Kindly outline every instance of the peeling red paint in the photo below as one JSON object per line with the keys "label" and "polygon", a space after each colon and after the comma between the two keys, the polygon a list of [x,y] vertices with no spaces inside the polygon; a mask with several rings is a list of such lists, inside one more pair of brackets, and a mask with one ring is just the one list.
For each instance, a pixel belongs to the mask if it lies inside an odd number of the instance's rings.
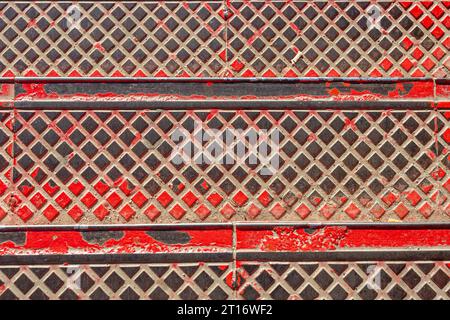
{"label": "peeling red paint", "polygon": [[[445,247],[450,245],[450,230],[446,229],[429,230],[425,229],[354,229],[343,227],[326,227],[314,229],[306,229],[290,227],[276,227],[272,229],[237,229],[236,250],[281,251],[295,252],[300,251],[320,251],[350,249],[409,248]],[[33,254],[89,254],[100,253],[109,254],[132,253],[153,253],[164,252],[168,253],[185,252],[224,252],[232,249],[232,229],[213,229],[211,230],[180,230],[176,232],[185,233],[189,236],[189,242],[169,244],[157,240],[145,231],[123,231],[120,237],[108,236],[108,232],[102,232],[106,235],[102,244],[87,240],[80,231],[26,231],[26,242],[21,245],[10,241],[0,242],[0,255]]]}
{"label": "peeling red paint", "polygon": [[309,233],[304,229],[291,227],[284,227],[263,230],[245,229],[238,229],[237,234],[237,250],[285,251],[315,251],[332,250],[350,248],[372,249],[383,248],[433,247],[450,246],[450,229],[440,229],[436,230],[430,229],[354,229],[343,227],[326,227],[315,229],[306,229]]}
{"label": "peeling red paint", "polygon": [[103,53],[106,52],[105,48],[103,47],[101,43],[96,42],[94,45],[94,47],[98,50]]}
{"label": "peeling red paint", "polygon": [[270,230],[238,230],[238,249],[255,249],[265,251],[319,251],[335,249],[346,235],[347,231],[346,227],[328,227],[316,230],[310,235],[302,229],[298,229],[287,227],[277,227]]}
{"label": "peeling red paint", "polygon": [[212,230],[179,230],[179,232],[184,232],[189,235],[190,239],[188,243],[182,244],[168,244],[156,240],[144,231],[123,231],[123,236],[119,239],[112,238],[106,240],[102,245],[95,243],[86,241],[81,232],[73,231],[30,231],[26,232],[26,242],[22,245],[18,245],[11,241],[0,243],[0,255],[25,254],[79,254],[83,253],[88,254],[98,253],[109,254],[132,253],[153,253],[164,252],[168,253],[197,252],[223,252],[231,249],[232,243],[232,231],[228,229],[214,229]]}

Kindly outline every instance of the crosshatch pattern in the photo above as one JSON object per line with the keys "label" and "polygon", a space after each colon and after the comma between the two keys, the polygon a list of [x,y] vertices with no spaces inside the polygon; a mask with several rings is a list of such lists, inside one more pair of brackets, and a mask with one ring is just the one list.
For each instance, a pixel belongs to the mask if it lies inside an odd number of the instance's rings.
{"label": "crosshatch pattern", "polygon": [[[3,137],[15,137],[14,146],[6,143],[3,150],[3,205],[2,224],[142,223],[253,221],[448,221],[448,156],[448,114],[442,111],[343,111],[277,110],[231,111],[143,111],[124,110],[106,111],[40,111],[15,111],[13,127],[6,116],[2,125]],[[202,141],[198,130],[216,129],[217,136],[222,139],[228,131],[238,136],[233,145],[254,130],[280,133],[275,174],[263,175],[261,161],[253,164],[245,157],[239,162],[223,163],[187,162],[177,163],[169,157],[188,140],[179,143],[173,134],[182,128],[193,136],[196,153],[214,146],[214,140]],[[259,149],[266,142],[258,139]]]}
{"label": "crosshatch pattern", "polygon": [[86,265],[24,266],[0,267],[0,300],[45,300],[49,299],[74,300],[100,300],[113,299],[125,300],[148,299],[155,300],[178,299],[186,300],[201,299],[211,299],[224,300],[233,297],[233,292],[228,283],[231,279],[231,266],[225,263],[181,263],[177,264],[143,264],[107,265]]}
{"label": "crosshatch pattern", "polygon": [[245,279],[238,291],[240,298],[252,300],[257,299],[302,299],[306,300],[317,299],[324,299],[341,300],[345,299],[368,300],[380,299],[387,300],[413,300],[450,299],[450,274],[447,262],[371,262],[361,261],[363,262],[284,263],[261,263],[243,262],[238,272]]}
{"label": "crosshatch pattern", "polygon": [[362,261],[358,262],[287,263],[281,262],[262,263],[252,262],[241,262],[235,273],[237,287],[232,286],[234,271],[230,265],[217,263],[146,264],[38,266],[0,266],[0,300],[15,299],[144,299],[232,299],[317,299],[361,299],[365,300],[382,299],[392,300],[409,299],[427,300],[436,299],[449,299],[450,287],[448,262],[422,261],[379,262]]}
{"label": "crosshatch pattern", "polygon": [[[188,110],[149,110],[125,106],[111,109],[69,110],[62,107],[22,109],[9,101],[16,85],[2,85],[0,123],[0,222],[1,226],[110,225],[243,221],[270,222],[447,222],[450,214],[450,113],[446,111],[446,86],[444,82],[434,97],[442,108],[414,109],[412,105],[421,99],[410,93],[412,111],[394,104],[390,110],[372,110],[363,97],[357,110],[293,110],[286,106],[272,110]],[[279,77],[320,77],[447,78],[450,73],[450,2],[446,1],[316,1],[206,1],[25,2],[21,1],[0,1],[0,77],[198,77],[202,78]],[[256,261],[210,262],[88,264],[76,265],[0,265],[0,300],[7,299],[356,299],[450,299],[449,261],[380,261],[260,262],[256,253]],[[197,152],[217,148],[217,144],[198,135],[199,127],[222,140],[227,133],[236,138],[232,145],[236,151],[252,132],[279,135],[278,152],[273,156],[274,174],[263,175],[264,163],[245,157],[236,163],[204,163]],[[51,95],[39,83],[21,87],[41,107]],[[176,163],[170,159],[173,152],[187,146],[196,151],[191,163]],[[192,137],[191,144],[173,137],[181,129]],[[255,150],[265,149],[268,141],[257,140]],[[6,236],[6,246],[16,244]]]}
{"label": "crosshatch pattern", "polygon": [[319,76],[384,77],[448,77],[450,65],[449,51],[450,47],[450,4],[446,1],[378,1],[375,9],[369,1],[231,1],[155,1],[133,2],[79,2],[74,10],[71,2],[40,2],[0,1],[0,76],[96,76],[207,77],[315,77]]}

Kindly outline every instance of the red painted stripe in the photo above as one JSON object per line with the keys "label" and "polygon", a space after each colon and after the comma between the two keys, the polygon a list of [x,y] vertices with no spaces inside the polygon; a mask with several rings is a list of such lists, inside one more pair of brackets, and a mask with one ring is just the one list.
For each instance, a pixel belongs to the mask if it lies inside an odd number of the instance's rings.
{"label": "red painted stripe", "polygon": [[393,248],[418,248],[441,247],[450,246],[450,229],[353,229],[345,227],[326,227],[309,231],[304,229],[288,227],[277,227],[277,228],[261,230],[247,229],[237,231],[237,250],[280,251],[287,251],[291,252],[302,251],[317,251],[347,249],[353,248],[368,249]]}
{"label": "red painted stripe", "polygon": [[[232,229],[216,229],[214,230],[188,230],[166,231],[116,231],[115,233],[97,232],[82,233],[77,231],[51,231],[6,232],[0,233],[0,255],[35,254],[109,254],[132,253],[182,253],[221,252],[231,251],[233,247],[232,234]],[[394,249],[450,247],[450,229],[354,229],[343,227],[327,227],[316,229],[306,229],[290,227],[276,227],[272,229],[237,229],[236,250],[255,250],[264,252],[277,251],[295,252],[300,251],[317,251],[349,249]]]}
{"label": "red painted stripe", "polygon": [[33,254],[106,254],[131,253],[179,253],[224,252],[232,249],[232,229],[217,229],[215,230],[188,230],[166,231],[118,231],[110,233],[106,232],[95,232],[83,233],[76,231],[51,231],[6,232],[0,233],[0,255]]}

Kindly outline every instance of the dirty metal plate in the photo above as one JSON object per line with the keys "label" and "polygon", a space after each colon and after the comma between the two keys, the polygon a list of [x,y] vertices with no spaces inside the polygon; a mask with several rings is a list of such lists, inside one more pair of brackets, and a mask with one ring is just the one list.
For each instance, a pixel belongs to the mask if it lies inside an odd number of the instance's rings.
{"label": "dirty metal plate", "polygon": [[[94,79],[72,78],[57,79],[19,78],[13,80],[13,95],[11,99],[17,109],[178,109],[201,109],[208,108],[218,109],[293,108],[328,109],[409,109],[434,109],[435,98],[445,99],[446,88],[448,83],[442,79],[436,85],[432,79],[326,79],[208,79],[136,79],[98,78]],[[440,95],[435,97],[435,91]]]}
{"label": "dirty metal plate", "polygon": [[323,254],[321,258],[315,261],[303,261],[299,254],[296,259],[286,257],[268,262],[250,259],[239,260],[235,263],[215,261],[209,262],[194,262],[178,261],[173,263],[157,262],[114,262],[110,264],[98,263],[78,263],[54,264],[42,263],[42,259],[29,257],[26,265],[19,264],[1,265],[0,270],[0,299],[31,299],[35,300],[50,299],[183,299],[245,299],[249,300],[260,299],[333,299],[337,300],[348,299],[386,299],[390,300],[409,299],[427,300],[436,299],[449,299],[450,290],[450,272],[448,260],[412,258],[404,258],[401,251],[396,253],[397,257],[392,260],[383,259],[383,253],[379,254],[373,259],[350,259],[344,256],[338,259],[333,259]]}
{"label": "dirty metal plate", "polygon": [[417,256],[417,250],[427,251],[431,249],[436,250],[443,250],[444,255],[450,244],[450,229],[426,228],[398,228],[359,228],[355,226],[330,226],[319,228],[304,228],[283,226],[258,228],[249,226],[237,226],[236,231],[236,250],[241,259],[261,254],[260,258],[265,259],[272,253],[277,253],[272,257],[276,257],[278,253],[303,252],[300,256],[304,259],[310,259],[314,261],[319,258],[313,252],[325,252],[328,259],[336,253],[338,255],[345,252],[348,258],[353,256],[359,259],[366,255],[374,254],[379,250],[391,250],[392,253],[410,250],[411,256]]}
{"label": "dirty metal plate", "polygon": [[13,111],[2,111],[0,114],[0,220],[9,220],[6,217],[11,210],[16,204],[15,200],[11,197],[13,190],[12,178],[13,164],[13,148],[14,144],[13,139]]}
{"label": "dirty metal plate", "polygon": [[47,1],[36,3],[14,1],[0,3],[0,9],[4,18],[0,24],[1,56],[1,74],[8,76],[146,76],[164,77],[169,76],[194,77],[205,77],[218,76],[225,71],[225,63],[217,53],[225,50],[225,43],[222,36],[225,26],[223,20],[223,1],[185,1],[103,2],[60,3]]}
{"label": "dirty metal plate", "polygon": [[448,261],[360,261],[348,262],[331,261],[323,262],[238,262],[238,277],[240,284],[237,295],[242,299],[253,300],[257,299],[302,300],[324,299],[331,300],[342,300],[346,299],[365,300],[381,299],[386,300],[424,300],[441,299],[448,300],[450,296],[450,270]]}
{"label": "dirty metal plate", "polygon": [[[65,260],[70,259],[70,255],[85,256],[87,262],[101,255],[110,255],[109,260],[111,260],[113,255],[120,256],[130,255],[130,257],[139,260],[149,254],[153,259],[158,259],[167,262],[178,256],[188,255],[204,255],[203,261],[208,261],[213,255],[216,259],[220,257],[226,261],[232,261],[233,235],[231,228],[227,227],[215,227],[217,228],[189,229],[178,228],[174,229],[131,229],[122,228],[99,230],[74,231],[73,229],[52,231],[46,230],[13,231],[9,230],[0,233],[0,264],[11,264],[11,258],[14,263],[18,263],[18,259],[27,260],[27,256],[38,256],[47,255],[47,264],[50,260],[60,259],[62,254],[66,256]],[[213,254],[207,258],[205,254]]]}
{"label": "dirty metal plate", "polygon": [[449,4],[445,1],[382,1],[372,4],[366,1],[340,1],[334,4],[323,1],[154,1],[132,2],[86,2],[76,3],[4,1],[0,2],[0,10],[4,18],[0,24],[0,74],[4,76],[61,76],[176,77],[370,77],[448,77],[450,65]]}
{"label": "dirty metal plate", "polygon": [[182,263],[136,264],[53,265],[0,266],[0,300],[81,300],[99,300],[114,299],[125,300],[148,299],[157,300],[176,299],[189,300],[198,299],[203,300],[208,299],[225,300],[234,298],[234,293],[230,286],[232,279],[232,269],[230,263]]}
{"label": "dirty metal plate", "polygon": [[450,4],[444,1],[378,1],[374,3],[363,1],[230,1],[231,14],[227,22],[227,43],[229,63],[234,76],[294,77],[301,76],[315,77],[319,76],[334,77],[346,76],[355,77],[421,77],[425,76],[446,77],[450,74],[450,63],[449,10]]}
{"label": "dirty metal plate", "polygon": [[[449,200],[448,176],[448,120],[444,113],[431,110],[366,110],[362,111],[344,110],[317,111],[305,110],[208,110],[151,111],[147,110],[17,111],[15,119],[15,162],[13,178],[15,206],[1,222],[7,224],[60,224],[210,222],[239,221],[424,221],[449,221],[444,209]],[[271,161],[250,161],[251,154],[245,155],[241,161],[200,157],[214,153],[214,140],[205,143],[204,136],[215,134],[221,139],[228,133],[244,137],[262,131],[279,138],[276,144],[269,139],[258,141],[258,148],[268,143],[273,149],[266,156]],[[190,157],[180,158],[181,150],[195,148]],[[193,135],[193,140],[179,138]],[[236,139],[233,149],[240,143]]]}
{"label": "dirty metal plate", "polygon": [[[182,230],[176,228],[156,229],[150,228],[116,231],[107,230],[65,231],[34,230],[25,232],[15,231],[2,232],[0,240],[0,300],[17,299],[158,299],[251,299],[449,299],[449,271],[448,253],[449,229],[404,228],[399,230],[373,228],[359,228],[329,227],[313,229],[285,228],[232,229],[232,227],[211,229],[197,228]],[[328,246],[334,242],[336,247]]]}

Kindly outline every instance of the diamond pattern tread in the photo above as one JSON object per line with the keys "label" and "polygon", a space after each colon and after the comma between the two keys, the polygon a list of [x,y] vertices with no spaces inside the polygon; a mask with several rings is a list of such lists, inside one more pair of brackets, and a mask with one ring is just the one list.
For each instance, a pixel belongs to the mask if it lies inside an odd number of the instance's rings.
{"label": "diamond pattern tread", "polygon": [[[14,205],[3,220],[3,224],[91,224],[249,221],[304,221],[377,222],[402,221],[407,222],[448,221],[448,154],[448,120],[445,112],[400,110],[387,111],[375,110],[358,111],[264,110],[242,111],[231,110],[173,111],[94,110],[76,111],[39,111],[16,111],[14,129],[14,168],[12,176]],[[252,163],[248,158],[228,163],[215,161],[196,163],[195,159],[202,152],[212,152],[208,147],[200,148],[203,137],[199,132],[215,129],[221,140],[227,131],[238,132],[243,136],[252,131],[252,127],[279,135],[277,161],[269,164],[259,161]],[[178,149],[197,144],[197,151],[186,161],[177,161]],[[194,134],[194,141],[173,139],[178,132],[188,135]],[[277,165],[272,174],[264,174],[264,168]],[[259,145],[271,142],[260,140]]]}
{"label": "diamond pattern tread", "polygon": [[84,2],[76,4],[45,1],[37,3],[16,1],[0,2],[0,11],[4,18],[0,24],[0,75],[7,77],[21,76],[146,77],[430,77],[448,78],[450,65],[449,4],[445,1],[379,1],[375,6],[366,1],[340,1],[335,4],[324,1],[233,1],[155,1],[133,2]]}

